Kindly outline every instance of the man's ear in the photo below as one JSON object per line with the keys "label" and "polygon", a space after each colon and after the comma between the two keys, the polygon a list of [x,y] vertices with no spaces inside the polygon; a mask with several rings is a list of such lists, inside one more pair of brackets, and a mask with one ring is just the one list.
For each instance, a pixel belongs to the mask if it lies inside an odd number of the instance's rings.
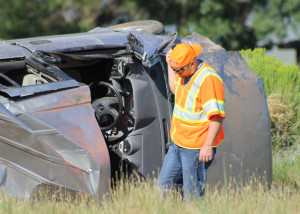
{"label": "man's ear", "polygon": [[197,60],[195,59],[197,58],[193,59],[190,63],[193,68],[196,64],[195,60]]}

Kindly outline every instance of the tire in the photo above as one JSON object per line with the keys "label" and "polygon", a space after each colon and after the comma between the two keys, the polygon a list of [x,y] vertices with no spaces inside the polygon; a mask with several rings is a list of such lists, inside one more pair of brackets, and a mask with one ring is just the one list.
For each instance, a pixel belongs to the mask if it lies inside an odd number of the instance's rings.
{"label": "tire", "polygon": [[151,20],[141,20],[143,21],[138,21],[128,22],[121,24],[115,25],[108,27],[107,28],[107,29],[118,30],[124,30],[131,29],[140,30],[144,32],[157,35],[161,35],[164,34],[164,28],[162,23],[157,21]]}

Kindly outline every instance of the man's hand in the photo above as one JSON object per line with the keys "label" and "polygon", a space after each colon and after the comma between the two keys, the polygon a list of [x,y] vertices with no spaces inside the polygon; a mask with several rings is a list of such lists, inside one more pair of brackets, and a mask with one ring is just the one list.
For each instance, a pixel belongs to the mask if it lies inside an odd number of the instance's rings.
{"label": "man's hand", "polygon": [[213,115],[215,116],[212,116],[210,120],[211,120],[210,123],[207,136],[205,141],[201,149],[200,148],[199,161],[203,162],[207,162],[211,160],[212,160],[212,146],[221,128],[223,120],[223,118],[217,115]]}
{"label": "man's hand", "polygon": [[169,66],[169,58],[172,51],[172,49],[171,49],[167,52],[166,57],[166,61]]}
{"label": "man's hand", "polygon": [[205,146],[205,145],[200,149],[199,160],[201,162],[208,162],[212,160],[212,150],[213,150],[211,146]]}
{"label": "man's hand", "polygon": [[172,49],[171,49],[167,52],[166,56],[166,60],[168,69],[168,74],[169,84],[170,90],[174,95],[175,93],[175,84],[176,74],[170,66],[169,63],[169,58],[172,51]]}

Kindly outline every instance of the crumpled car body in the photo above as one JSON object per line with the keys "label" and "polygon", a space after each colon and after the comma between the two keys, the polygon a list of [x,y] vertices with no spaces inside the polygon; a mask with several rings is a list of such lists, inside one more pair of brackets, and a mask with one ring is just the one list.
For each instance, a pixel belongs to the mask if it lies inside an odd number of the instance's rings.
{"label": "crumpled car body", "polygon": [[0,41],[0,185],[8,194],[24,198],[31,198],[42,192],[53,194],[66,192],[75,194],[79,192],[90,194],[100,198],[110,191],[111,183],[122,173],[134,174],[146,178],[156,177],[171,141],[169,133],[173,104],[173,96],[169,89],[165,54],[173,44],[184,42],[192,44],[197,43],[202,46],[203,52],[199,58],[208,62],[218,73],[223,78],[226,109],[226,118],[224,122],[225,140],[218,148],[215,160],[208,174],[208,185],[223,184],[230,177],[240,184],[248,182],[252,176],[262,179],[270,184],[272,177],[272,165],[271,142],[268,112],[263,85],[260,78],[251,72],[249,68],[238,52],[228,52],[208,39],[195,33],[188,37],[177,37],[177,35],[156,35],[134,29],[118,30],[103,28],[97,28],[89,32],[84,33],[14,40]]}

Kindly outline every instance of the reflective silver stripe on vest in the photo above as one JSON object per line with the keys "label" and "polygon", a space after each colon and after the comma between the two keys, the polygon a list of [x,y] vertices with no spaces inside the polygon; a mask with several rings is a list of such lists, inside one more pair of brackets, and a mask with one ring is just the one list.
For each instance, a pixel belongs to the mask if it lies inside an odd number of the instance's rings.
{"label": "reflective silver stripe on vest", "polygon": [[214,70],[207,68],[205,70],[201,71],[200,72],[196,78],[196,79],[193,83],[188,95],[187,102],[187,107],[186,105],[187,110],[192,111],[196,109],[193,109],[194,103],[194,99],[196,95],[198,90],[199,90],[201,86],[200,84],[205,76],[209,75],[211,73],[216,74],[216,72]]}
{"label": "reflective silver stripe on vest", "polygon": [[183,111],[179,106],[175,104],[173,112],[174,115],[184,120],[186,120],[192,122],[200,122],[202,120],[208,120],[208,119],[204,111],[199,112],[195,112],[195,113],[187,111]]}
{"label": "reflective silver stripe on vest", "polygon": [[207,112],[208,112],[214,109],[218,110],[220,112],[224,113],[225,111],[225,106],[223,101],[218,101],[214,99],[215,100],[212,100],[208,102],[204,105],[203,106],[204,111]]}

